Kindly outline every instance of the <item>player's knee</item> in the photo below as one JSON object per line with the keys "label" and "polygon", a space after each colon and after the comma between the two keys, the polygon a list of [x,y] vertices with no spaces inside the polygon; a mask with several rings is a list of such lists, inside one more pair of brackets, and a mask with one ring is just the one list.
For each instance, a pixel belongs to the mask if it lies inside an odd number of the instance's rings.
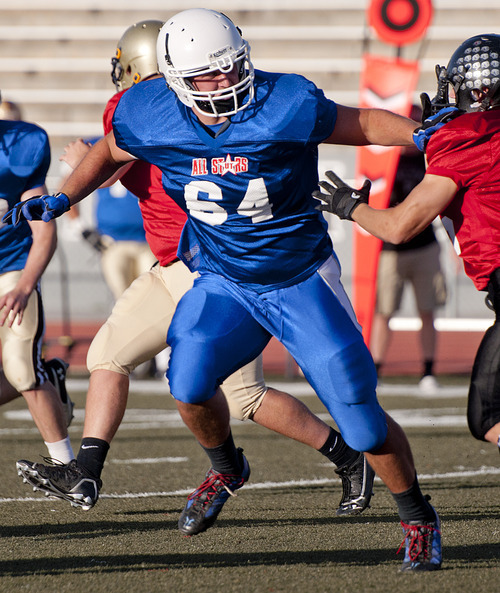
{"label": "player's knee", "polygon": [[477,388],[477,384],[473,381],[470,388],[467,415],[467,421],[470,433],[476,440],[485,441],[485,434],[496,422],[491,422],[491,418],[489,414],[485,415],[483,403],[481,399],[481,391]]}
{"label": "player's knee", "polygon": [[387,425],[384,423],[379,425],[375,431],[369,435],[364,435],[369,438],[364,438],[356,444],[359,446],[355,449],[357,450],[365,452],[373,453],[379,450],[384,444],[387,438]]}
{"label": "player's knee", "polygon": [[500,324],[497,320],[486,332],[479,347],[474,364],[468,397],[467,418],[469,429],[473,437],[484,442],[486,433],[500,420],[500,405],[497,394],[500,383]]}
{"label": "player's knee", "polygon": [[175,400],[185,403],[194,404],[202,403],[212,398],[217,388],[214,383],[210,388],[206,381],[202,382],[193,382],[179,381],[172,377],[171,373],[167,372],[167,377],[169,384],[171,393]]}
{"label": "player's knee", "polygon": [[237,420],[244,421],[252,418],[262,403],[268,389],[265,382],[262,367],[262,355],[255,359],[232,374],[219,386],[228,403],[229,410],[231,417]]}
{"label": "player's knee", "polygon": [[10,367],[10,365],[4,365],[4,373],[7,380],[14,389],[20,393],[21,393],[35,389],[38,385],[36,378],[33,373],[29,372],[25,365],[20,364],[15,366],[16,370],[14,372]]}
{"label": "player's knee", "polygon": [[14,388],[15,389],[20,393],[22,393],[36,389],[36,388],[40,386],[35,383],[37,382],[27,382],[21,383],[11,382],[9,381]]}
{"label": "player's knee", "polygon": [[179,401],[192,404],[204,402],[213,397],[218,385],[217,379],[214,375],[214,361],[208,358],[203,358],[193,355],[191,360],[196,361],[195,367],[190,369],[184,365],[176,363],[176,352],[173,351],[167,372],[167,376],[172,396]]}
{"label": "player's knee", "polygon": [[371,452],[375,452],[383,446],[387,437],[388,428],[385,416],[381,407],[377,413],[370,408],[369,416],[370,420],[368,425],[361,431],[359,425],[353,426],[353,430],[342,431],[342,435],[349,446],[356,451]]}
{"label": "player's knee", "polygon": [[130,375],[133,369],[112,360],[102,359],[92,356],[89,350],[87,358],[87,368],[90,374],[97,370],[105,370],[115,372],[124,375]]}
{"label": "player's knee", "polygon": [[94,338],[88,350],[86,362],[88,371],[91,373],[97,370],[108,370],[128,376],[136,366],[132,363],[125,363],[119,360],[117,354],[118,349],[113,346],[117,341],[112,339],[113,331],[107,321],[100,329]]}
{"label": "player's knee", "polygon": [[331,362],[329,366],[331,381],[335,388],[333,396],[336,400],[348,405],[357,404],[362,404],[375,397],[377,380],[376,370],[369,352],[367,348],[357,342],[342,350]]}
{"label": "player's knee", "polygon": [[471,434],[474,438],[481,441],[485,441],[485,434],[490,429],[486,429],[481,421],[480,421],[475,417],[469,414],[467,417],[468,426]]}
{"label": "player's knee", "polygon": [[242,385],[238,392],[232,390],[229,392],[222,389],[227,401],[230,415],[234,419],[244,421],[251,419],[259,408],[267,392],[267,386],[265,385],[257,385],[250,391],[243,386]]}
{"label": "player's knee", "polygon": [[106,324],[102,326],[93,339],[87,352],[87,360],[86,358],[87,369],[91,372],[96,369],[99,364],[102,363],[103,353],[103,343],[105,343],[107,336]]}

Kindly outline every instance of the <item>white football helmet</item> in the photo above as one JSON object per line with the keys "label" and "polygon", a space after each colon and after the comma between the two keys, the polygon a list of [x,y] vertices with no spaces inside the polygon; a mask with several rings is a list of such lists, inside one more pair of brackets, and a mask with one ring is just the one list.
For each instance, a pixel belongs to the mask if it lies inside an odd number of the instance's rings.
{"label": "white football helmet", "polygon": [[136,23],[126,30],[118,42],[115,57],[111,59],[112,69],[111,76],[117,91],[121,91],[130,87],[142,80],[158,73],[158,69],[156,57],[156,41],[163,22],[158,20],[144,20]]}
{"label": "white football helmet", "polygon": [[[157,57],[159,70],[164,76],[169,87],[174,91],[181,102],[203,114],[211,117],[230,116],[246,108],[254,99],[254,70],[250,58],[250,46],[242,37],[239,30],[228,17],[221,13],[207,9],[189,9],[179,13],[164,23],[158,37],[157,48]],[[236,64],[238,68],[239,78],[238,83],[224,90],[208,91],[201,92],[196,90],[191,82],[192,77],[216,71],[231,72]]]}

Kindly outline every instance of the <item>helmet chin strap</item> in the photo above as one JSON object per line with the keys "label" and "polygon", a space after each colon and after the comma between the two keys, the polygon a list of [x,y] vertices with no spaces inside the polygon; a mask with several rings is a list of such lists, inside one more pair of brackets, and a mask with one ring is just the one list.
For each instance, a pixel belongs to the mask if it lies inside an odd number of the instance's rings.
{"label": "helmet chin strap", "polygon": [[486,111],[492,108],[500,105],[500,81],[498,81],[485,93],[483,98],[481,102],[480,111]]}
{"label": "helmet chin strap", "polygon": [[437,91],[436,95],[430,103],[437,108],[436,112],[444,107],[449,106],[449,84],[448,75],[446,67],[436,65],[435,69],[437,80]]}
{"label": "helmet chin strap", "polygon": [[[233,99],[228,99],[216,102],[215,103],[215,111],[218,117],[219,113],[216,105],[222,107],[221,111],[224,112],[231,110],[232,111],[231,107],[235,107]],[[195,100],[198,107],[202,112],[208,115],[215,115],[212,109],[212,105],[209,101]]]}
{"label": "helmet chin strap", "polygon": [[[225,117],[224,113],[229,111],[233,112],[239,108],[249,92],[248,89],[246,91],[237,93],[235,98],[230,98],[214,102],[213,106],[209,101],[195,100],[198,107],[204,114],[210,115],[214,115],[214,109],[218,116]],[[219,107],[222,112],[220,115],[218,107]]]}
{"label": "helmet chin strap", "polygon": [[422,102],[423,107],[422,120],[423,121],[429,117],[438,113],[441,109],[452,106],[449,99],[449,86],[450,82],[448,75],[447,68],[436,64],[435,70],[437,81],[437,89],[436,94],[430,101]]}

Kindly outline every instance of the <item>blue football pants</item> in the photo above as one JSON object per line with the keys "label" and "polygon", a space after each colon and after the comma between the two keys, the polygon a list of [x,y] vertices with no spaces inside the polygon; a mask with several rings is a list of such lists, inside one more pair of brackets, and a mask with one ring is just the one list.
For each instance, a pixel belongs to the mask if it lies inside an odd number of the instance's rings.
{"label": "blue football pants", "polygon": [[376,374],[372,358],[365,344],[349,300],[341,284],[339,263],[331,256],[311,277],[295,285],[259,294],[253,290],[246,289],[216,274],[202,273],[179,303],[170,326],[167,341],[172,349],[168,377],[172,394],[177,400],[187,403],[199,403],[210,399],[221,382],[233,372],[256,357],[264,348],[272,336],[276,337],[288,350],[335,421],[346,442],[355,450],[370,451],[378,449],[385,441],[387,430],[385,415],[376,398]]}

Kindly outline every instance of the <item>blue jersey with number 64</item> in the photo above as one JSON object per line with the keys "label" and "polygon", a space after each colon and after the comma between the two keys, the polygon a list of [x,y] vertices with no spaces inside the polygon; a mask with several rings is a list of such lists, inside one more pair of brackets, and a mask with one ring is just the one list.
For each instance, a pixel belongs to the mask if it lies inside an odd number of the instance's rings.
{"label": "blue jersey with number 64", "polygon": [[311,275],[333,252],[324,216],[317,211],[311,195],[318,185],[318,145],[333,132],[337,114],[336,104],[328,99],[313,83],[298,75],[255,72],[255,101],[246,109],[232,116],[230,126],[210,130],[201,124],[190,108],[182,104],[160,78],[136,85],[123,95],[114,113],[113,127],[117,145],[138,158],[158,166],[162,171],[165,190],[189,215],[179,246],[179,256],[194,271],[210,270],[256,291],[262,292],[295,284]]}

